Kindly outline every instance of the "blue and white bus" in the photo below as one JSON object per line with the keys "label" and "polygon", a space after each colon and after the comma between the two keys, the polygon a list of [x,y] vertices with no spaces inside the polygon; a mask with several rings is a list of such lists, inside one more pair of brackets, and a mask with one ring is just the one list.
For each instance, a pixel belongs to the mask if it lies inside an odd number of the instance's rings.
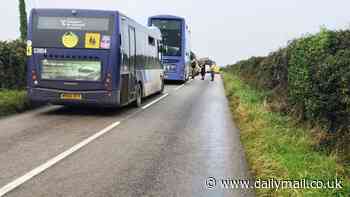
{"label": "blue and white bus", "polygon": [[163,45],[163,49],[162,51],[163,55],[162,62],[164,64],[165,72],[165,79],[170,80],[185,81],[189,79],[190,73],[190,57],[191,53],[190,42],[190,31],[186,22],[184,18],[176,16],[166,15],[156,15],[158,16],[153,16],[148,19],[148,25],[158,27],[161,31],[163,39],[162,41]]}
{"label": "blue and white bus", "polygon": [[164,86],[164,70],[160,60],[161,55],[160,50],[161,33],[159,29],[154,27],[145,27],[117,11],[54,9],[33,9],[31,13],[28,33],[27,54],[29,56],[27,81],[29,99],[35,102],[42,102],[63,105],[85,104],[101,106],[123,106],[134,102],[137,106],[141,106],[141,99],[155,93],[163,92]]}

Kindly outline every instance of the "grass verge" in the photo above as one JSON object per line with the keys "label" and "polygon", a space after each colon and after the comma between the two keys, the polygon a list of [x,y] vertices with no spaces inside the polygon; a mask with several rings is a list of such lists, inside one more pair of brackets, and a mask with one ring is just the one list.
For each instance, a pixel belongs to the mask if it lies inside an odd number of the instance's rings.
{"label": "grass verge", "polygon": [[350,175],[345,173],[350,171],[341,163],[337,163],[338,159],[336,154],[329,155],[325,153],[315,150],[312,136],[309,130],[301,126],[296,125],[291,117],[268,111],[264,102],[267,92],[256,90],[241,81],[238,76],[231,73],[224,73],[224,80],[226,92],[235,121],[240,129],[241,133],[241,140],[245,148],[250,170],[257,180],[268,180],[272,179],[279,180],[311,180],[332,181],[336,179],[341,180],[343,188],[341,189],[330,188],[326,189],[305,189],[287,188],[283,189],[263,188],[257,189],[257,196],[313,196],[317,197],[328,196],[348,196],[350,193]]}
{"label": "grass verge", "polygon": [[26,95],[26,91],[10,90],[0,90],[0,117],[3,116],[12,114],[25,111],[26,110],[31,108],[31,107],[28,100]]}

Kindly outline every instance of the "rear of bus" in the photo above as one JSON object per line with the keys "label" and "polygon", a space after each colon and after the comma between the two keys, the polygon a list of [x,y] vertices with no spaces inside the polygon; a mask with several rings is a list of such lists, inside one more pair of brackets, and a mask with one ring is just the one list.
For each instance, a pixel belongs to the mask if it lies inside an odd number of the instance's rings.
{"label": "rear of bus", "polygon": [[160,15],[158,16],[154,16],[149,18],[148,23],[149,26],[154,26],[158,27],[161,31],[163,39],[163,48],[162,55],[163,53],[162,63],[164,64],[165,78],[167,80],[176,80],[185,81],[189,78],[189,73],[188,66],[186,66],[189,62],[189,52],[186,51],[186,27],[184,19],[176,16],[164,15]]}
{"label": "rear of bus", "polygon": [[110,11],[82,10],[33,9],[31,13],[29,26],[27,46],[27,55],[29,56],[28,67],[28,94],[31,101],[35,102],[67,105],[76,104],[88,104],[106,106],[118,106],[120,102],[119,89],[119,78],[120,74],[119,61],[119,44],[118,13]]}

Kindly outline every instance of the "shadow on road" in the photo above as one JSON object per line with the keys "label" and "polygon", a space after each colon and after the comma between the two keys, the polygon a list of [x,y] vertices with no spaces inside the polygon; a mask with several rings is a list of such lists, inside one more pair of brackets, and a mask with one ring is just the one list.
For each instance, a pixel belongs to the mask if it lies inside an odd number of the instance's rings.
{"label": "shadow on road", "polygon": [[165,83],[167,85],[181,85],[185,82],[181,81],[170,81],[166,80]]}
{"label": "shadow on road", "polygon": [[[58,106],[55,108],[48,111],[42,112],[41,115],[53,115],[58,116],[56,115],[68,116],[66,115],[73,116],[102,116],[100,117],[107,116],[105,117],[116,116],[121,115],[126,113],[135,111],[139,109],[134,106],[131,104],[126,106],[120,107],[109,107],[87,106]],[[153,100],[158,98],[163,95],[161,94],[156,94],[143,99],[143,105],[153,101]]]}

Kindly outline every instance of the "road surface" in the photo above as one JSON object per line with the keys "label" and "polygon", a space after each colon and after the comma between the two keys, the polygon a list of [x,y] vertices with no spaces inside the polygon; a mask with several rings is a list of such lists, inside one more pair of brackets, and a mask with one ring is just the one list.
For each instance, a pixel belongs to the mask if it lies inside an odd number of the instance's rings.
{"label": "road surface", "polygon": [[[245,157],[239,138],[239,132],[232,121],[223,88],[222,81],[218,78],[214,83],[207,80],[203,81],[199,78],[183,85],[168,85],[164,94],[151,97],[144,101],[144,107],[139,109],[128,107],[116,110],[71,108],[52,106],[32,111],[0,120],[0,195],[20,197],[38,196],[77,196],[81,197],[114,196],[126,197],[131,196],[166,196],[170,197],[203,196],[254,196],[254,192],[247,189],[226,189],[219,186],[219,178],[249,179]],[[215,177],[217,181],[217,186],[209,189],[206,183],[208,177]]]}

